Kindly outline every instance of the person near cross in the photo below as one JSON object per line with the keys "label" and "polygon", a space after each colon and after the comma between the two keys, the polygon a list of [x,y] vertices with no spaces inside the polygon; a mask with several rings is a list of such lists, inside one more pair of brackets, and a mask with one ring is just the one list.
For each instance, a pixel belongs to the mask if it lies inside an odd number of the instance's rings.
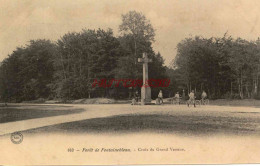
{"label": "person near cross", "polygon": [[139,100],[139,94],[137,89],[134,95],[136,102],[140,101]]}
{"label": "person near cross", "polygon": [[178,91],[175,95],[175,99],[176,103],[178,103],[180,106],[180,96]]}
{"label": "person near cross", "polygon": [[206,99],[207,95],[205,91],[203,90],[202,94],[201,95],[202,104],[206,104],[204,103],[205,101],[204,100]]}
{"label": "person near cross", "polygon": [[194,90],[192,90],[189,95],[189,99],[187,105],[188,103],[188,108],[190,104],[191,104],[195,105],[193,106],[196,107],[195,102],[195,97]]}
{"label": "person near cross", "polygon": [[163,104],[163,95],[162,90],[160,90],[158,96],[159,100],[159,104]]}

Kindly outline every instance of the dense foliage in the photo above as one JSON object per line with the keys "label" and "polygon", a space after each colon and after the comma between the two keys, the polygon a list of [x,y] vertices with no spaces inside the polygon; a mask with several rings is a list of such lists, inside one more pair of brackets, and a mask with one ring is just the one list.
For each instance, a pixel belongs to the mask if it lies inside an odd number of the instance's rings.
{"label": "dense foliage", "polygon": [[32,100],[38,98],[46,98],[51,95],[51,86],[53,79],[54,72],[53,63],[53,58],[56,51],[56,46],[47,40],[37,40],[35,41],[30,41],[30,44],[25,47],[18,48],[1,63],[0,70],[0,87],[1,99],[5,101],[12,101],[19,102],[25,100]]}
{"label": "dense foliage", "polygon": [[[84,98],[100,97],[129,98],[138,89],[132,88],[132,89],[121,86],[117,87],[113,86],[111,88],[95,87],[91,87],[94,79],[134,79],[142,79],[142,64],[138,63],[137,59],[141,57],[143,52],[147,52],[148,56],[154,61],[149,66],[149,72],[150,78],[167,78],[166,73],[166,69],[163,65],[164,61],[160,53],[156,54],[151,46],[154,39],[155,32],[150,23],[143,14],[131,10],[130,12],[122,16],[122,23],[119,28],[121,36],[115,37],[111,29],[105,30],[100,29],[96,30],[84,29],[80,32],[72,32],[64,35],[54,43],[48,40],[32,40],[29,44],[24,47],[18,48],[1,63],[0,70],[0,95],[2,101],[11,102],[18,102],[26,100],[35,100],[40,98],[49,99],[54,99],[56,98],[65,100]],[[156,96],[158,89],[152,89],[153,97]]]}
{"label": "dense foliage", "polygon": [[185,89],[187,91],[195,90],[199,94],[203,89],[207,92],[211,98],[259,98],[259,85],[260,63],[260,40],[254,41],[247,41],[240,38],[234,39],[231,37],[227,37],[226,34],[221,38],[212,38],[208,39],[197,36],[193,38],[187,38],[179,43],[177,47],[177,55],[174,61],[173,68],[171,71],[171,78],[174,78],[177,84],[177,90]]}
{"label": "dense foliage", "polygon": [[155,35],[155,31],[150,23],[143,14],[135,11],[131,11],[122,16],[122,22],[119,28],[120,36],[115,37],[111,29],[106,30],[100,29],[96,30],[84,29],[79,32],[73,32],[65,34],[61,38],[54,42],[47,40],[31,40],[27,46],[19,47],[5,59],[0,63],[0,100],[7,102],[19,102],[27,100],[35,100],[40,98],[47,99],[63,99],[64,101],[73,99],[101,97],[120,98],[131,98],[136,90],[140,91],[140,87],[132,88],[127,88],[121,85],[108,87],[92,87],[93,80],[130,79],[142,79],[142,64],[138,63],[137,59],[142,57],[143,52],[147,53],[149,57],[153,62],[149,64],[149,78],[154,79],[161,79],[170,78],[171,82],[169,87],[159,88],[152,88],[152,98],[156,98],[160,89],[162,89],[165,97],[172,97],[178,90],[182,96],[194,89],[198,98],[204,89],[210,98],[260,98],[259,78],[260,70],[260,39],[253,41],[247,41],[240,38],[234,39],[226,34],[221,38],[210,38],[194,37],[186,38],[177,45],[177,54],[170,68],[164,67],[164,61],[160,53],[155,53],[152,47]]}

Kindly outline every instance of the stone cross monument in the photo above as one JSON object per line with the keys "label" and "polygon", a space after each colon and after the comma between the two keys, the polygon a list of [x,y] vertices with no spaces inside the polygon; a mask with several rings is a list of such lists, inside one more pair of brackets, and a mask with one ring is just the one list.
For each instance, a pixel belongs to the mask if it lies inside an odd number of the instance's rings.
{"label": "stone cross monument", "polygon": [[148,63],[151,62],[152,62],[152,60],[148,58],[147,54],[145,53],[143,53],[143,58],[138,58],[138,62],[144,63],[143,64],[143,85],[141,89],[141,104],[143,105],[147,104],[151,102],[151,89],[148,84]]}

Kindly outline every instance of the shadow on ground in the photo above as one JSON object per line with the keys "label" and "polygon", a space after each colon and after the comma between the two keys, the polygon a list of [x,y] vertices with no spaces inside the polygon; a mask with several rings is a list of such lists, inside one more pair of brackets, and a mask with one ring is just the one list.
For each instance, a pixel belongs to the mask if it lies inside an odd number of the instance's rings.
{"label": "shadow on ground", "polygon": [[252,118],[225,117],[199,116],[183,116],[161,115],[155,114],[157,115],[130,115],[118,116],[103,118],[99,118],[67,123],[45,127],[40,128],[26,131],[28,133],[61,133],[65,134],[100,133],[114,133],[121,134],[137,132],[169,133],[173,134],[190,135],[205,135],[218,134],[247,135],[251,134],[256,135],[260,134],[259,128],[258,130],[257,127],[260,123],[260,119]]}
{"label": "shadow on ground", "polygon": [[83,109],[76,109],[68,106],[60,107],[62,106],[42,105],[36,105],[38,106],[32,105],[24,105],[26,106],[20,105],[11,105],[13,106],[4,107],[0,107],[0,125],[1,123],[12,122],[22,120],[32,119],[37,118],[49,117],[54,116],[71,114],[78,113],[79,113],[85,110]]}

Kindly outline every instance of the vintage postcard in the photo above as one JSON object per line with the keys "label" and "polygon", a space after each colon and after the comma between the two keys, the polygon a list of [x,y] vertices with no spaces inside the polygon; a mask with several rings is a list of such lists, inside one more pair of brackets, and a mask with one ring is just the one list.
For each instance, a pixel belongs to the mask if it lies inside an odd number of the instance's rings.
{"label": "vintage postcard", "polygon": [[99,165],[184,164],[235,164],[260,163],[260,19],[260,1],[256,0],[0,0],[0,161],[0,165]]}

